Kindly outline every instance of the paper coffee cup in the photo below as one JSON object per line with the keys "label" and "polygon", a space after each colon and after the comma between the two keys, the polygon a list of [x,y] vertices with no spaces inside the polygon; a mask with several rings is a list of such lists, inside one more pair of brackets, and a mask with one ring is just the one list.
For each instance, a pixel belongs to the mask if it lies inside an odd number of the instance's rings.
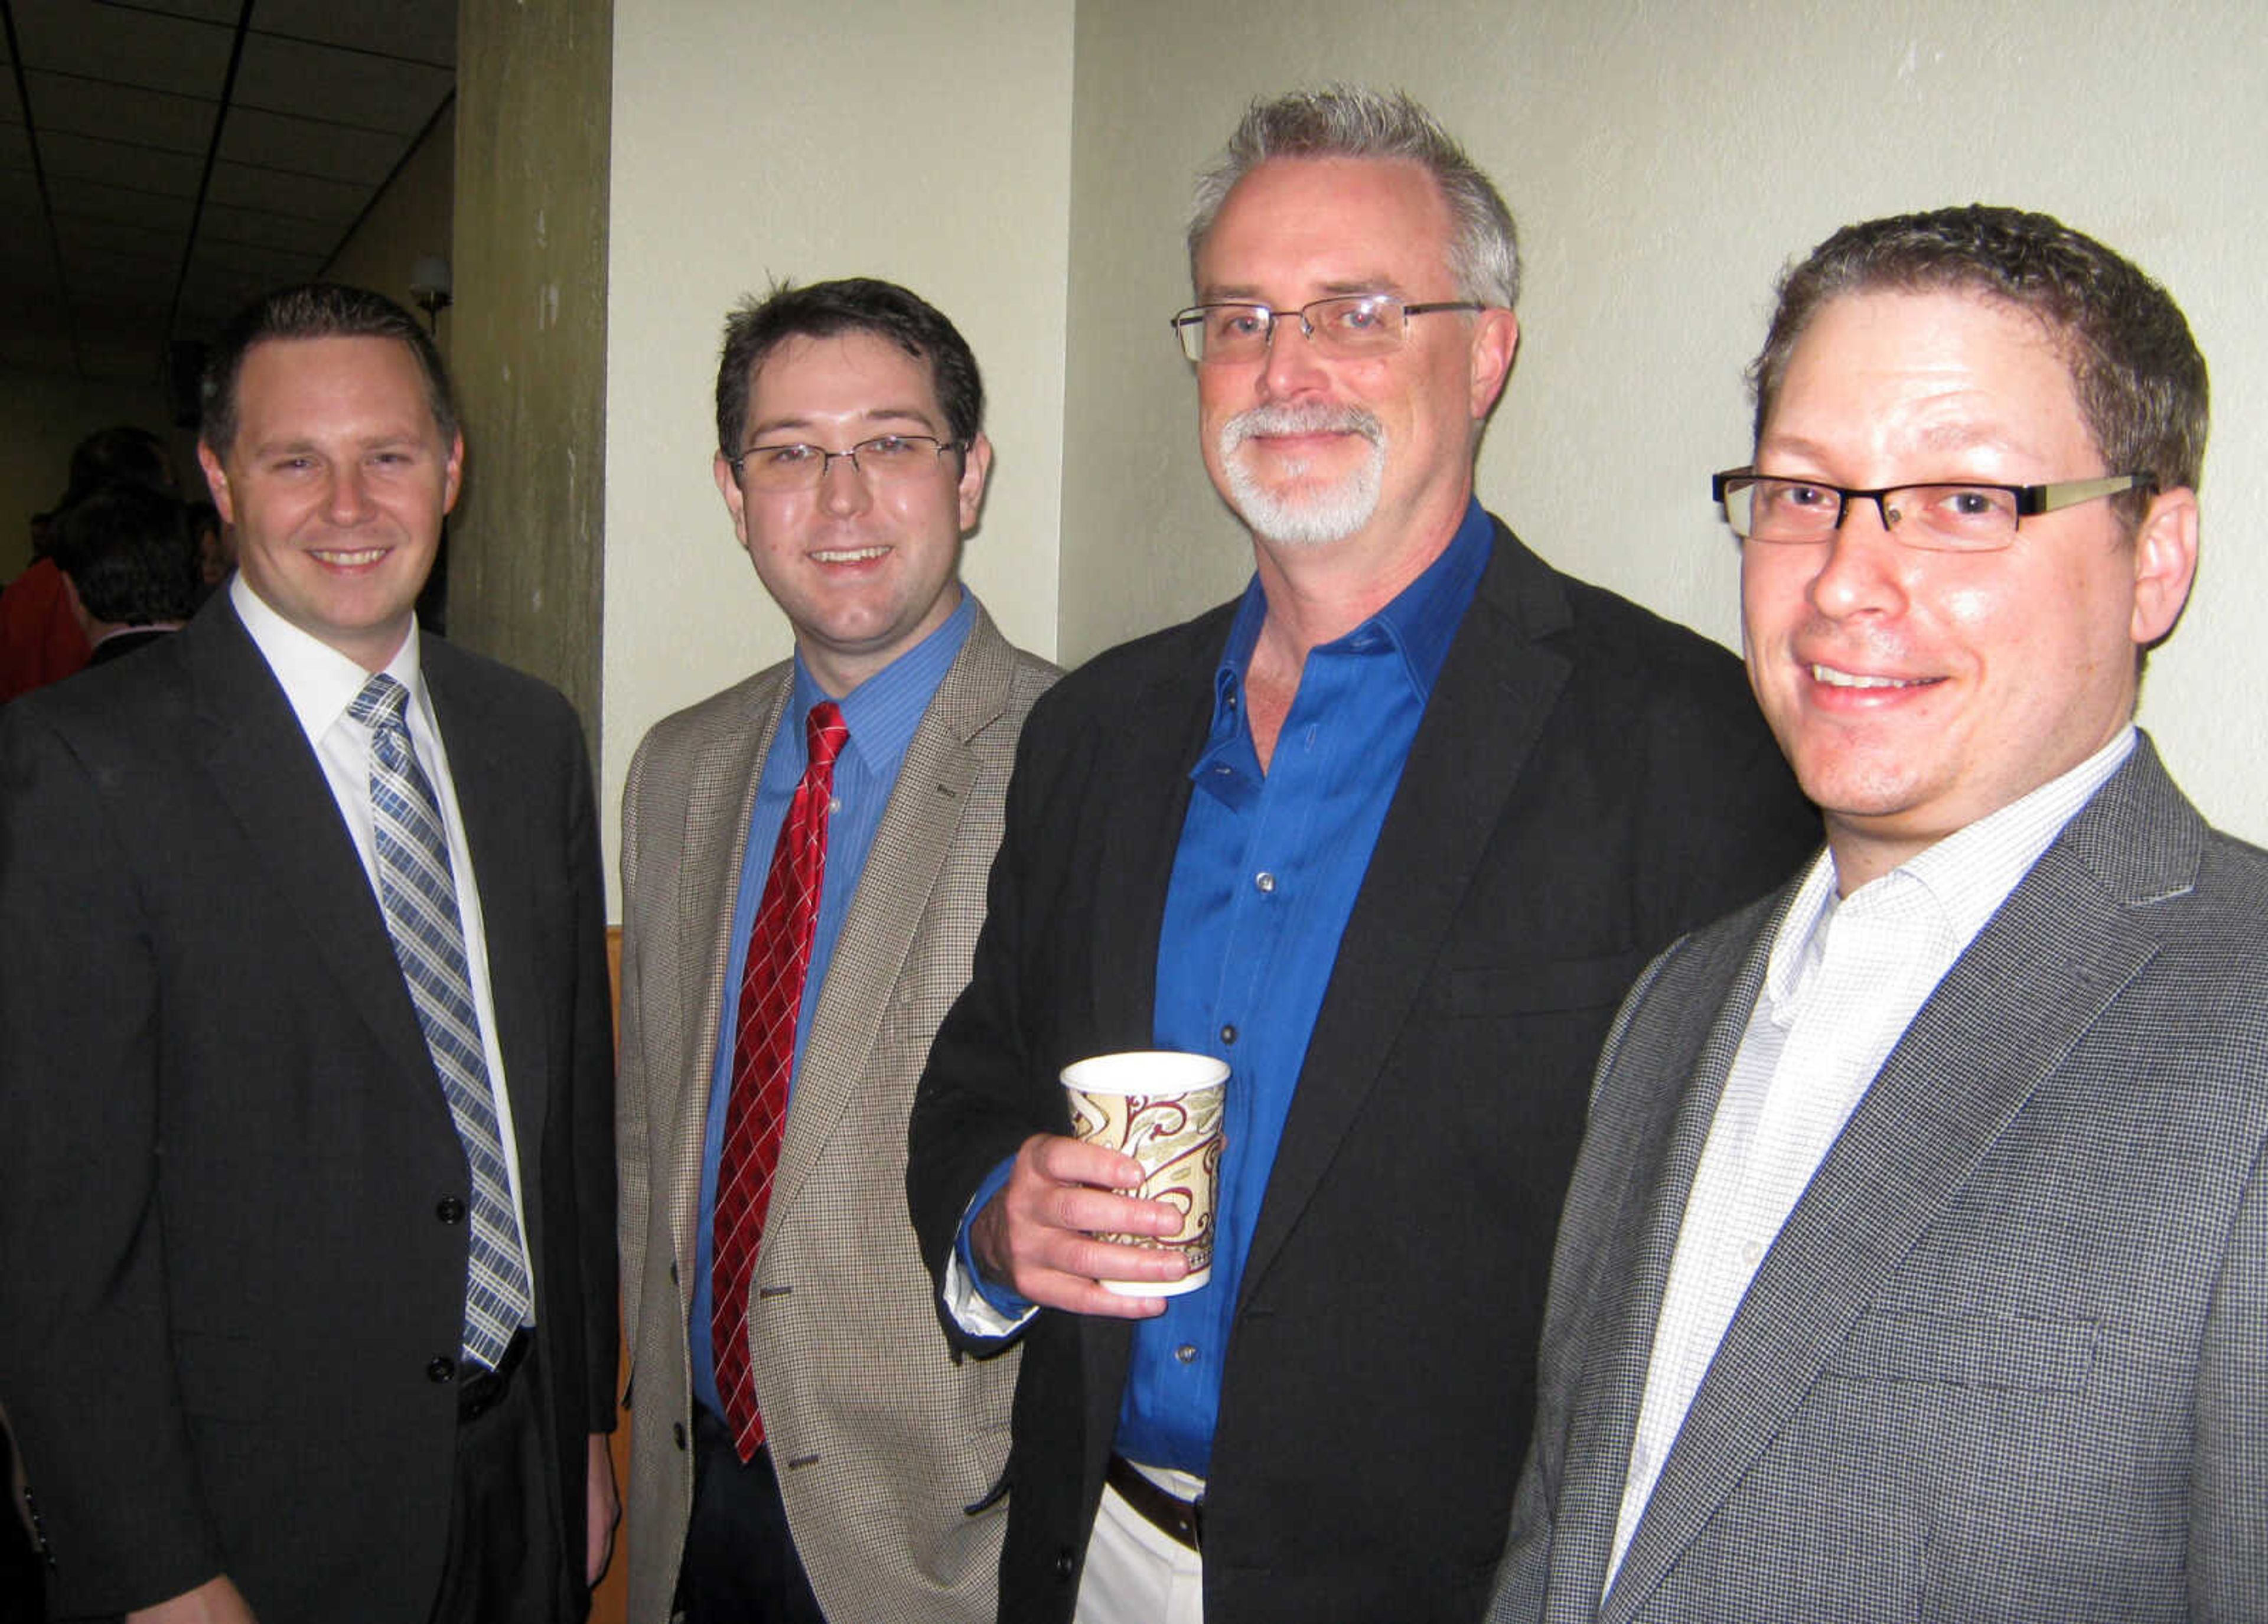
{"label": "paper coffee cup", "polygon": [[1069,1098],[1074,1136],[1133,1157],[1146,1170],[1138,1197],[1167,1201],[1185,1215],[1181,1231],[1165,1237],[1123,1234],[1099,1235],[1105,1241],[1183,1252],[1190,1269],[1175,1282],[1101,1282],[1111,1292],[1134,1297],[1172,1296],[1195,1290],[1209,1282],[1214,1242],[1218,1179],[1223,1144],[1223,1105],[1229,1065],[1211,1056],[1170,1051],[1136,1051],[1092,1057],[1067,1066],[1060,1075]]}

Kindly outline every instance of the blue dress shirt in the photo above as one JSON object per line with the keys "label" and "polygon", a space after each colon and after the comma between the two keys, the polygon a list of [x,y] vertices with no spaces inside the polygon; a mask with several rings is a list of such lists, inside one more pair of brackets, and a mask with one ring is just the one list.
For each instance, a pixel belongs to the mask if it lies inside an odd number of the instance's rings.
{"label": "blue dress shirt", "polygon": [[[839,701],[849,738],[836,762],[824,873],[810,962],[797,1021],[791,1085],[799,1069],[808,1028],[833,953],[908,748],[939,687],[963,645],[974,619],[974,599],[965,588],[954,613],[925,638]],[[806,719],[813,707],[828,698],[797,655],[793,688],[764,761],[743,849],[703,1146],[696,1238],[696,1277],[688,1327],[694,1397],[720,1415],[711,1326],[713,1319],[713,1234],[717,1179],[730,1091],[740,994],[749,939],[779,831],[806,764]]]}
{"label": "blue dress shirt", "polygon": [[[1156,1047],[1214,1055],[1230,1064],[1212,1277],[1204,1288],[1169,1299],[1164,1315],[1137,1323],[1116,1436],[1119,1452],[1143,1464],[1206,1475],[1218,1415],[1222,1367],[1249,1246],[1298,1079],[1349,918],[1433,685],[1492,551],[1493,525],[1475,501],[1444,553],[1388,606],[1344,636],[1311,650],[1266,773],[1262,772],[1245,708],[1245,676],[1267,609],[1257,577],[1248,584],[1217,670],[1211,730],[1197,761],[1160,930],[1152,1024]],[[1031,1305],[976,1275],[963,1224],[963,1267],[991,1307],[1012,1315]],[[971,1216],[1006,1179],[1005,1165],[979,1190]]]}

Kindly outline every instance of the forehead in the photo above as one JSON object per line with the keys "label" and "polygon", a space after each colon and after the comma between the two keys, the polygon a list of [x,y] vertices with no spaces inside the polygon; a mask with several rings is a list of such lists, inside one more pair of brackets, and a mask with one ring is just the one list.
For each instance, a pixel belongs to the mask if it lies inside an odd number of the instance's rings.
{"label": "forehead", "polygon": [[385,420],[391,429],[423,433],[437,429],[422,368],[409,345],[397,339],[369,336],[261,340],[245,353],[236,385],[239,423],[267,436],[340,426],[346,421]]}
{"label": "forehead", "polygon": [[2048,453],[2074,437],[2091,445],[2065,349],[2052,327],[2029,310],[1981,292],[1949,290],[1920,291],[1876,290],[1840,295],[1820,306],[1793,348],[1761,439],[1901,437],[1919,441],[2001,440]]}
{"label": "forehead", "polygon": [[1233,186],[1200,249],[1196,264],[1199,296],[1264,292],[1314,294],[1381,287],[1427,294],[1449,291],[1450,211],[1436,180],[1421,165],[1403,160],[1333,158],[1272,158],[1254,168]]}
{"label": "forehead", "polygon": [[788,338],[754,365],[747,414],[749,430],[828,419],[916,418],[934,427],[942,422],[932,365],[926,358],[911,354],[895,340],[870,332],[852,331],[821,338],[798,335]]}

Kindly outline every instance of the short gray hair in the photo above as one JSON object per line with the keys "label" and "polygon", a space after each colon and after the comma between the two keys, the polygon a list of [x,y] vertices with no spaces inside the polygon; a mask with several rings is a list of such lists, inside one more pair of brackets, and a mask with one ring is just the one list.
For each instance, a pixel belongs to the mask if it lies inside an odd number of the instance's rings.
{"label": "short gray hair", "polygon": [[1382,92],[1362,86],[1336,84],[1252,103],[1220,157],[1197,177],[1187,237],[1193,283],[1197,256],[1231,190],[1248,173],[1272,158],[1381,159],[1416,163],[1433,177],[1453,217],[1448,266],[1462,298],[1511,309],[1516,303],[1521,271],[1514,219],[1494,186],[1425,108],[1402,92]]}

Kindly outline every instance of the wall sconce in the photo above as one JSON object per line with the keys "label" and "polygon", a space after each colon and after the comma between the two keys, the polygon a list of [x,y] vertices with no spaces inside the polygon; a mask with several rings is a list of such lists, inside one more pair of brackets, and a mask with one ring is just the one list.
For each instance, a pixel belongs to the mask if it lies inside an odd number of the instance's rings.
{"label": "wall sconce", "polygon": [[414,302],[426,312],[434,333],[438,336],[438,317],[440,310],[450,307],[453,302],[452,270],[448,259],[437,255],[425,255],[416,259],[410,271],[409,288]]}

